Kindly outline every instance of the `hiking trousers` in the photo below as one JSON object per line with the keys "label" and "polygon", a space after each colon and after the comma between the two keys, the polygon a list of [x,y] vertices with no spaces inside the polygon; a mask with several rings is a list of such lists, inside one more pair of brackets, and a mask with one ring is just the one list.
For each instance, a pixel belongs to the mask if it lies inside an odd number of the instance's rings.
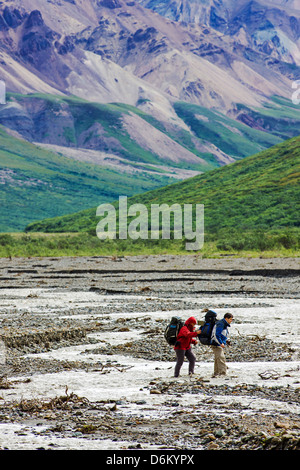
{"label": "hiking trousers", "polygon": [[227,371],[227,369],[225,357],[224,350],[222,347],[218,346],[211,346],[212,349],[214,353],[214,376],[221,375],[226,375]]}
{"label": "hiking trousers", "polygon": [[177,358],[177,361],[175,367],[174,377],[178,377],[180,372],[180,370],[183,364],[185,356],[188,359],[189,363],[189,374],[194,373],[194,369],[196,361],[196,358],[194,354],[191,349],[190,347],[188,350],[178,349],[175,350]]}

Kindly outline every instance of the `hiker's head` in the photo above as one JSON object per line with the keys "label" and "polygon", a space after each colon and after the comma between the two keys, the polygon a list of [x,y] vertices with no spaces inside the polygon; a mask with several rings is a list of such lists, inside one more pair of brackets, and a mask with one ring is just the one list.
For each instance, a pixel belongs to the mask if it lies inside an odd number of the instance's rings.
{"label": "hiker's head", "polygon": [[191,317],[187,319],[185,323],[186,326],[191,326],[189,327],[194,328],[197,323],[197,319],[196,321],[195,317]]}
{"label": "hiker's head", "polygon": [[233,320],[233,315],[231,313],[227,313],[224,315],[224,319],[229,323],[231,323]]}

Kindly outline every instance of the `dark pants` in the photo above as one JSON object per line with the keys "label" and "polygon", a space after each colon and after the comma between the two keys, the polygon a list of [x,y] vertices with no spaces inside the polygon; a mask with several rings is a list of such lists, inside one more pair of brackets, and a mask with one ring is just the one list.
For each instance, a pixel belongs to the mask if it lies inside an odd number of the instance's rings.
{"label": "dark pants", "polygon": [[175,350],[177,358],[177,363],[176,361],[174,376],[177,377],[179,376],[180,370],[183,364],[185,356],[188,359],[189,363],[189,374],[194,373],[194,368],[196,360],[196,358],[194,354],[191,349],[185,350],[179,349]]}

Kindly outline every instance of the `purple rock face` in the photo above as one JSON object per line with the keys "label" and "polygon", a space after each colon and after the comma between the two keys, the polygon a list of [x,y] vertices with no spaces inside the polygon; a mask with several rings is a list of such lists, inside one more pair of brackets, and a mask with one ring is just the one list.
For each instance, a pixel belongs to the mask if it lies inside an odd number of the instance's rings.
{"label": "purple rock face", "polygon": [[39,10],[35,10],[31,12],[25,23],[25,28],[31,28],[35,26],[43,26],[44,24],[44,22],[41,14]]}

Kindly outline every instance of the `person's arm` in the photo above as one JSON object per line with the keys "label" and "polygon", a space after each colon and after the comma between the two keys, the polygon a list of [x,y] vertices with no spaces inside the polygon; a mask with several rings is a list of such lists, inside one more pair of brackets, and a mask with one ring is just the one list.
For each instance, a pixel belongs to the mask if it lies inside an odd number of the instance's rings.
{"label": "person's arm", "polygon": [[193,338],[199,335],[197,331],[189,331],[187,327],[185,326],[183,327],[182,327],[179,333],[178,338],[180,337]]}
{"label": "person's arm", "polygon": [[215,335],[220,346],[224,348],[226,343],[226,338],[222,333],[224,329],[224,325],[220,322],[216,327],[216,331]]}

